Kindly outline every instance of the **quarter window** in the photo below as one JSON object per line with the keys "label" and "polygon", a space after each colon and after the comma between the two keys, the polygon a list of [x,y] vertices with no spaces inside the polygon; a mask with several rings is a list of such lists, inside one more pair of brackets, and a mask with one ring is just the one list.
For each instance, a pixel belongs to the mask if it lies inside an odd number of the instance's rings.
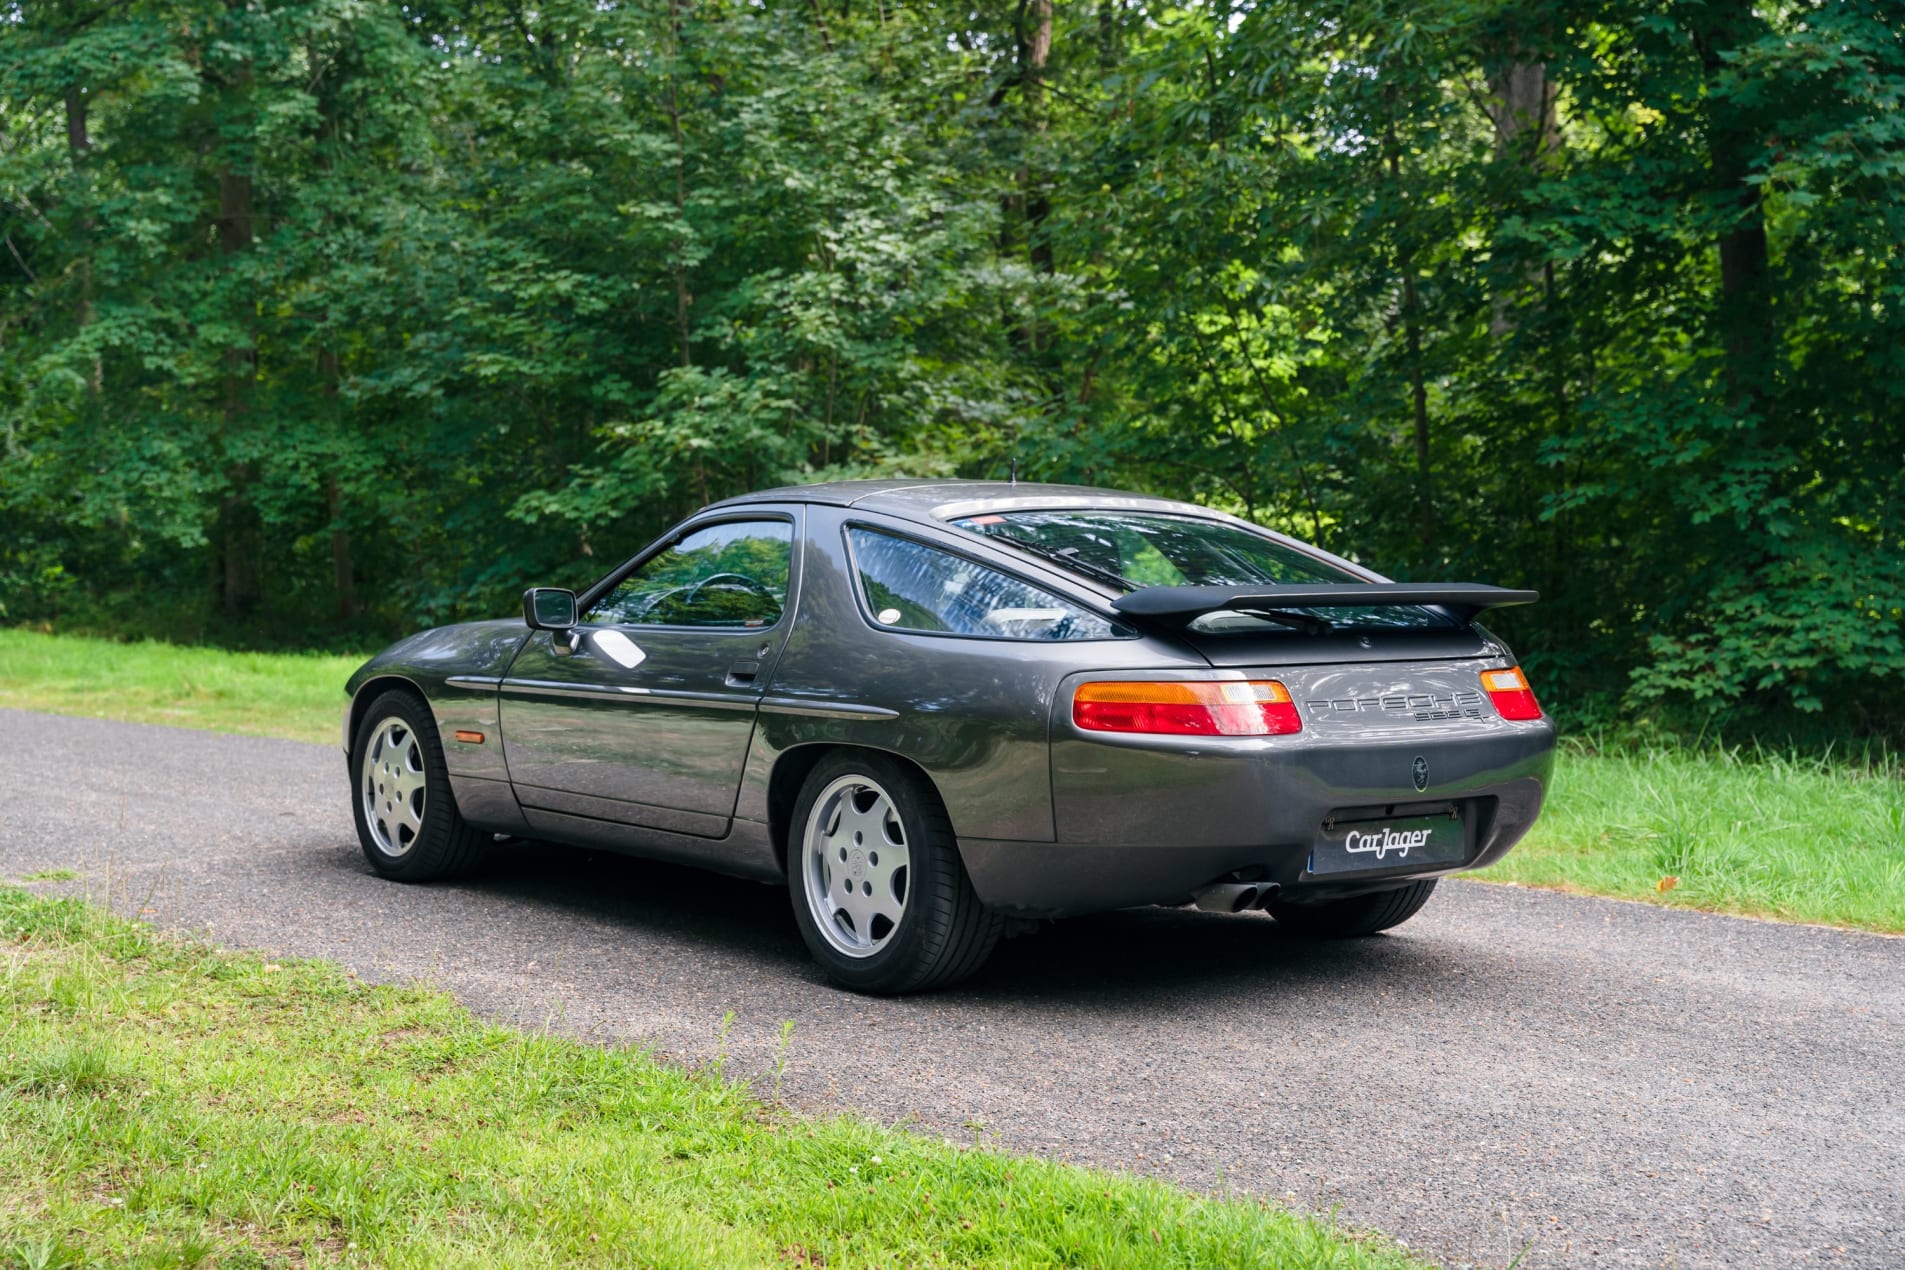
{"label": "quarter window", "polygon": [[719,523],[697,530],[636,568],[590,609],[584,621],[603,625],[659,625],[717,628],[764,628],[778,623],[786,601],[792,542],[792,525],[782,520]]}
{"label": "quarter window", "polygon": [[945,551],[883,533],[857,529],[848,531],[864,597],[877,625],[890,629],[1033,641],[1061,641],[1102,639],[1127,634],[1105,619],[1012,576]]}

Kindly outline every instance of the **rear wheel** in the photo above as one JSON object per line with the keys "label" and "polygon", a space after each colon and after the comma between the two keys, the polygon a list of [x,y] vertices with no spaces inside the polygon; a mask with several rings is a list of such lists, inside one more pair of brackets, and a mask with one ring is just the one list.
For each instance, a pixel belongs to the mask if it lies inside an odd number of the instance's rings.
{"label": "rear wheel", "polygon": [[862,992],[889,994],[942,988],[969,976],[982,965],[999,938],[1004,922],[979,902],[963,866],[945,809],[928,782],[899,762],[876,754],[844,753],[822,760],[806,779],[789,825],[787,871],[796,922],[811,953],[834,982]]}
{"label": "rear wheel", "polygon": [[466,825],[455,804],[433,716],[423,701],[407,691],[389,691],[372,702],[359,723],[352,751],[353,813],[362,848],[373,869],[386,878],[412,882],[435,881],[455,876],[477,863],[490,837]]}
{"label": "rear wheel", "polygon": [[1329,901],[1306,903],[1295,901],[1272,900],[1267,908],[1279,925],[1297,934],[1319,938],[1344,938],[1366,936],[1401,924],[1421,909],[1436,887],[1436,881],[1432,879],[1410,883],[1397,889]]}

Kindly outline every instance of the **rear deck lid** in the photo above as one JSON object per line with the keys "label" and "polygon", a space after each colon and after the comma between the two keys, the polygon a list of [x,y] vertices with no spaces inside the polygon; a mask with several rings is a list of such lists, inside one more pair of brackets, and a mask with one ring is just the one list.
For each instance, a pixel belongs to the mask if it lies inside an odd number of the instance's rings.
{"label": "rear deck lid", "polygon": [[1483,686],[1480,672],[1500,662],[1490,659],[1399,662],[1367,661],[1299,666],[1272,664],[1252,668],[1252,677],[1274,677],[1285,686],[1297,708],[1305,732],[1314,737],[1355,737],[1366,741],[1391,736],[1481,732],[1496,729],[1513,730],[1517,725],[1502,719]]}

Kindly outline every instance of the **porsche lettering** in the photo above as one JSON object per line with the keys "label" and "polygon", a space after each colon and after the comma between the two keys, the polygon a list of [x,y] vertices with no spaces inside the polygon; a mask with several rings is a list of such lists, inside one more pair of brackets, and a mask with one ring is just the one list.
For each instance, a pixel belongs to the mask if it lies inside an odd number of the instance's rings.
{"label": "porsche lettering", "polygon": [[1423,721],[1484,717],[1482,693],[1458,690],[1450,693],[1398,693],[1371,696],[1309,699],[1304,702],[1304,708],[1315,716],[1340,717],[1376,714],[1388,717],[1407,717]]}

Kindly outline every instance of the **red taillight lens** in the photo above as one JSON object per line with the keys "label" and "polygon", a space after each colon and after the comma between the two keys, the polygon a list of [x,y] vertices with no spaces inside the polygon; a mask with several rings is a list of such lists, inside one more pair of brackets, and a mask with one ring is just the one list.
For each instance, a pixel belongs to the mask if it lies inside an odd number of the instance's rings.
{"label": "red taillight lens", "polygon": [[1482,672],[1480,679],[1502,719],[1518,721],[1542,718],[1542,711],[1522,672],[1517,668]]}
{"label": "red taillight lens", "polygon": [[1073,719],[1078,728],[1096,731],[1174,735],[1251,736],[1282,735],[1301,731],[1301,719],[1288,691],[1277,681],[1176,681],[1154,682],[1106,681],[1081,684],[1074,695]]}

